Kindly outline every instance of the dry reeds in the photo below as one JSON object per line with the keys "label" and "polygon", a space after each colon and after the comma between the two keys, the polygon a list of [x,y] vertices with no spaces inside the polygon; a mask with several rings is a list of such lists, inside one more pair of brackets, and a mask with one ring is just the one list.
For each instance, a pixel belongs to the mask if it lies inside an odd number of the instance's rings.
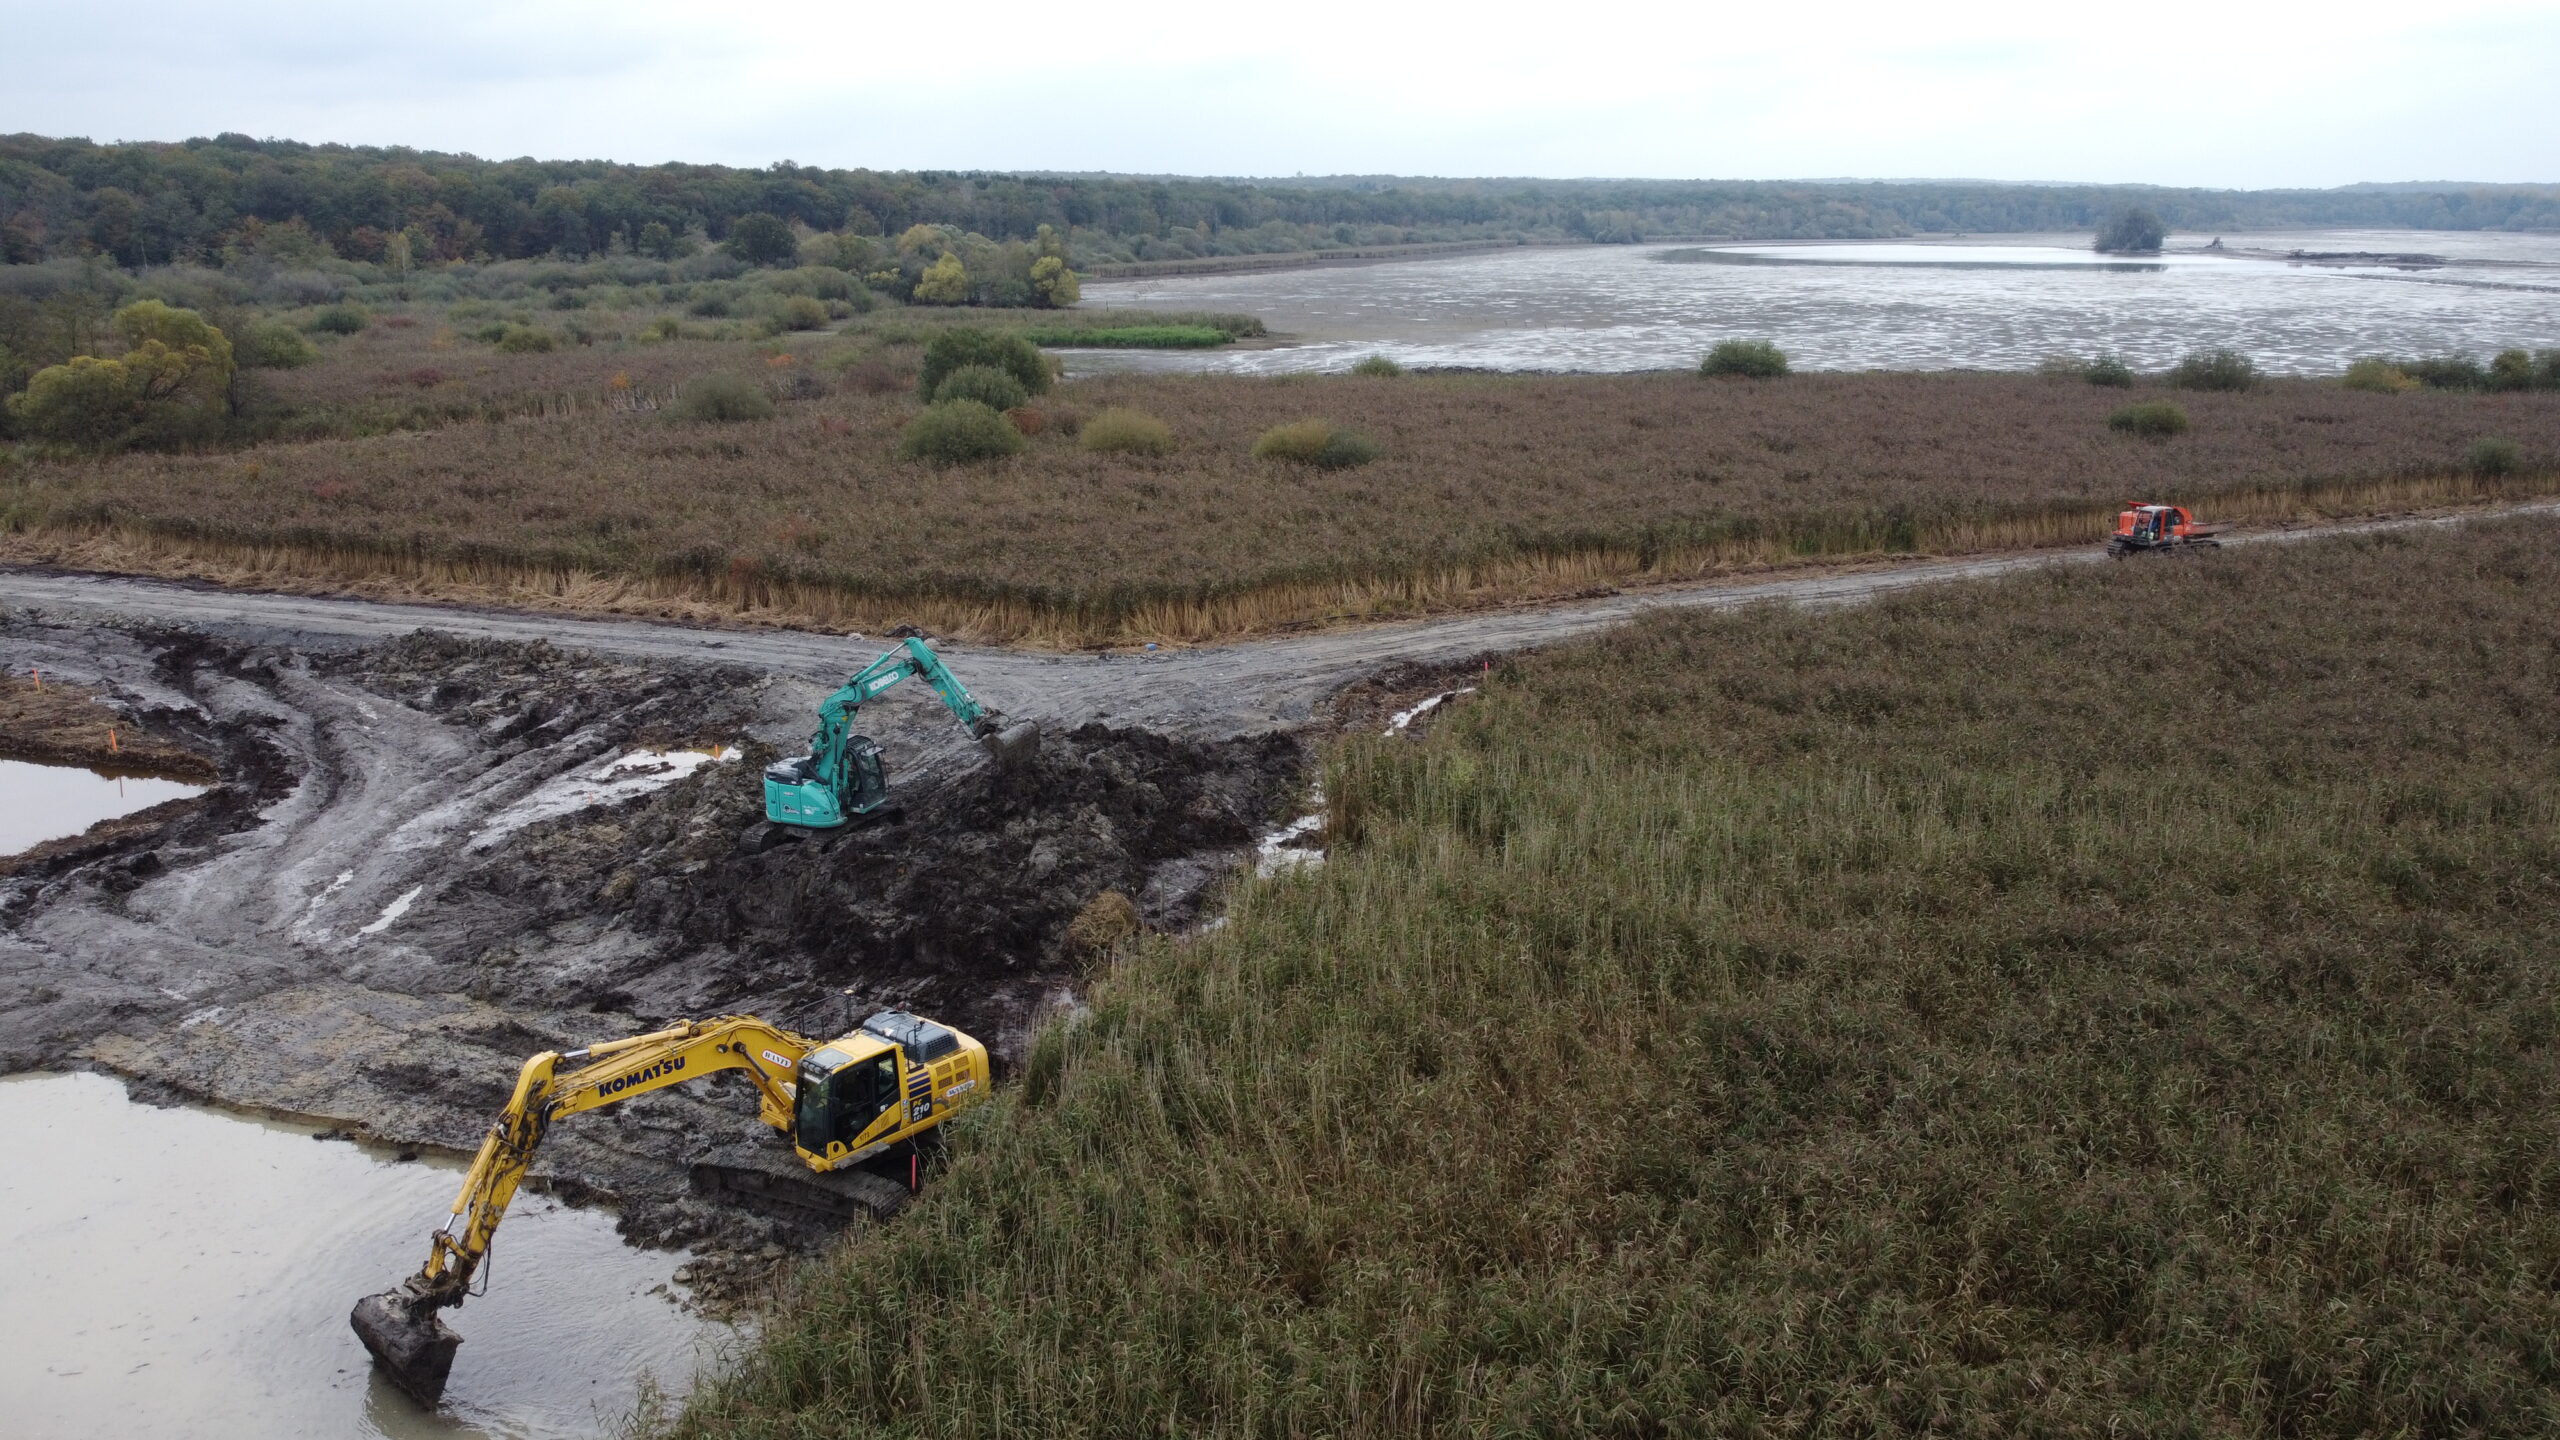
{"label": "dry reeds", "polygon": [[[2257,521],[2543,493],[2560,453],[2560,394],[2375,396],[2302,381],[2186,397],[2192,432],[2152,443],[2110,433],[2108,392],[2009,375],[1801,375],[1779,385],[1710,385],[1682,376],[1260,380],[1120,377],[1071,385],[1047,431],[1012,459],[935,471],[895,458],[908,400],[843,393],[785,402],[777,419],[719,427],[665,426],[599,404],[551,418],[196,456],[127,455],[103,464],[27,464],[0,474],[0,522],[26,546],[112,541],[129,552],[256,567],[271,580],[388,578],[556,592],[577,577],[605,577],[634,597],[825,625],[907,620],[975,638],[1071,642],[1208,638],[1286,625],[1393,615],[1817,560],[2093,542],[2123,500],[2179,501],[2212,520]],[[1249,458],[1253,437],[1320,404],[1325,414],[1380,439],[1385,457],[1357,471],[1276,466]],[[1142,408],[1178,424],[1184,447],[1161,459],[1080,450],[1067,419],[1109,405]],[[2465,473],[2467,449],[2484,434],[2513,440],[2524,463],[2511,475]]]}

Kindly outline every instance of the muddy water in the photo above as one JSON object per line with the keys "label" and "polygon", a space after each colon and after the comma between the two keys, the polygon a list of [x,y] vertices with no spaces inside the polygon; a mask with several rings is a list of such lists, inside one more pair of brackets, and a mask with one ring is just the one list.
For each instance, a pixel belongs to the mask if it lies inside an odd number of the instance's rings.
{"label": "muddy water", "polygon": [[513,1207],[494,1248],[491,1290],[453,1315],[462,1345],[441,1416],[425,1413],[376,1376],[345,1320],[351,1302],[414,1271],[459,1182],[457,1163],[404,1162],[342,1142],[314,1142],[309,1129],[199,1110],[144,1107],[104,1076],[76,1074],[1,1077],[0,1262],[0,1433],[28,1436],[161,1435],[199,1437],[573,1437],[609,1433],[631,1410],[645,1381],[680,1396],[700,1362],[712,1362],[736,1332],[685,1313],[670,1292],[681,1253],[636,1251],[618,1241],[609,1215],[526,1196]]}
{"label": "muddy water", "polygon": [[0,856],[15,854],[50,840],[81,834],[92,825],[174,799],[202,794],[206,786],[142,775],[109,773],[78,767],[0,760]]}
{"label": "muddy water", "polygon": [[[2307,231],[2225,236],[2223,250],[2206,250],[2210,236],[2172,236],[2170,254],[2131,263],[2092,255],[2086,235],[2013,235],[1888,243],[1535,247],[1376,265],[1087,283],[1085,306],[1254,313],[1299,342],[1275,348],[1171,352],[1067,352],[1070,373],[1128,369],[1275,372],[1343,370],[1365,354],[1383,353],[1404,363],[1538,371],[1619,371],[1692,366],[1715,339],[1771,338],[1803,369],[2032,369],[2044,356],[2115,351],[2139,368],[2163,367],[2194,347],[2235,346],[2275,373],[2334,374],[2359,354],[2418,355],[2552,345],[2560,334],[2560,236],[2474,232]],[[2421,252],[2450,262],[2432,266],[2298,264],[2284,258],[2292,252]]]}

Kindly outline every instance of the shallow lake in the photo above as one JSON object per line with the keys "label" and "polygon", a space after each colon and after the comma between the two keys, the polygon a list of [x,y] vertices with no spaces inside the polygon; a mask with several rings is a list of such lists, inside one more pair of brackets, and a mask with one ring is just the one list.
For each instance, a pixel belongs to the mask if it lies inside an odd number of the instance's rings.
{"label": "shallow lake", "polygon": [[[1069,370],[1213,370],[1255,373],[1338,370],[1373,352],[1410,364],[1555,371],[1611,371],[1688,367],[1718,338],[1770,338],[1804,369],[2030,369],[2048,355],[2114,352],[2141,368],[2166,366],[2191,348],[2232,346],[2275,373],[2336,373],[2355,357],[2560,346],[2560,236],[2394,231],[2309,231],[2226,235],[2220,252],[2204,249],[2211,236],[2173,236],[2169,254],[2133,260],[2095,255],[2082,235],[2017,235],[1890,242],[1530,247],[1423,260],[1256,273],[1088,282],[1085,306],[1254,313],[1296,344],[1205,352],[1069,352]],[[2285,258],[2292,250],[2434,255],[2444,264],[2308,263]]]}
{"label": "shallow lake", "polygon": [[442,1413],[428,1414],[378,1376],[346,1321],[351,1303],[414,1272],[460,1181],[460,1162],[439,1158],[408,1163],[292,1125],[203,1110],[139,1105],[116,1080],[84,1073],[0,1077],[0,1252],[0,1433],[25,1436],[343,1437],[570,1437],[609,1434],[632,1409],[644,1379],[675,1396],[736,1332],[682,1309],[672,1277],[684,1254],[635,1250],[616,1238],[611,1214],[520,1195],[492,1249],[489,1292],[448,1315],[463,1336]]}
{"label": "shallow lake", "polygon": [[78,835],[100,821],[133,813],[167,801],[204,793],[206,786],[143,775],[105,772],[74,766],[44,765],[0,759],[0,856],[15,854],[50,840]]}

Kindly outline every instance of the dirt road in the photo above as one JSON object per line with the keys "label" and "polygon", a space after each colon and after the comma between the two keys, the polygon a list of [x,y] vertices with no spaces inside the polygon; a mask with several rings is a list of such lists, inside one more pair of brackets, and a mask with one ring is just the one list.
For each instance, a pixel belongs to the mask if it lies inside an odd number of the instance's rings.
{"label": "dirt road", "polygon": [[[1350,680],[1389,662],[1432,664],[1533,648],[1594,633],[1653,609],[1690,607],[1725,608],[1772,602],[1819,606],[1852,603],[1910,586],[1999,575],[2037,566],[2095,562],[2095,546],[2080,551],[2047,551],[1823,569],[1770,579],[1645,589],[1543,607],[1478,612],[1168,651],[1070,655],[954,645],[944,649],[974,689],[1010,714],[1072,724],[1095,720],[1188,736],[1223,736],[1303,723],[1322,699]],[[386,639],[422,628],[496,640],[544,641],[606,657],[737,665],[813,683],[837,680],[882,648],[879,642],[776,630],[720,630],[629,620],[579,620],[504,611],[236,592],[146,580],[0,570],[0,607],[115,615],[186,627],[251,643],[311,647]],[[2263,543],[2417,525],[2446,525],[2491,515],[2560,513],[2560,500],[2486,510],[2235,535],[2229,544]]]}

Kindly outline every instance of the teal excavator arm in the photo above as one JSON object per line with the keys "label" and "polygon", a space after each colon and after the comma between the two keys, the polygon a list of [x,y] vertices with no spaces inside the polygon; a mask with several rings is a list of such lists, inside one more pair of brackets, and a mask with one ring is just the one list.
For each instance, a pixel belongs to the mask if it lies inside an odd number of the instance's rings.
{"label": "teal excavator arm", "polygon": [[1002,769],[1023,762],[1036,750],[1040,732],[1035,724],[1006,725],[1001,715],[980,703],[921,638],[909,638],[865,667],[821,703],[809,754],[769,766],[764,774],[768,821],[810,828],[832,828],[878,809],[886,800],[885,774],[878,745],[852,730],[861,706],[907,678],[922,677]]}

